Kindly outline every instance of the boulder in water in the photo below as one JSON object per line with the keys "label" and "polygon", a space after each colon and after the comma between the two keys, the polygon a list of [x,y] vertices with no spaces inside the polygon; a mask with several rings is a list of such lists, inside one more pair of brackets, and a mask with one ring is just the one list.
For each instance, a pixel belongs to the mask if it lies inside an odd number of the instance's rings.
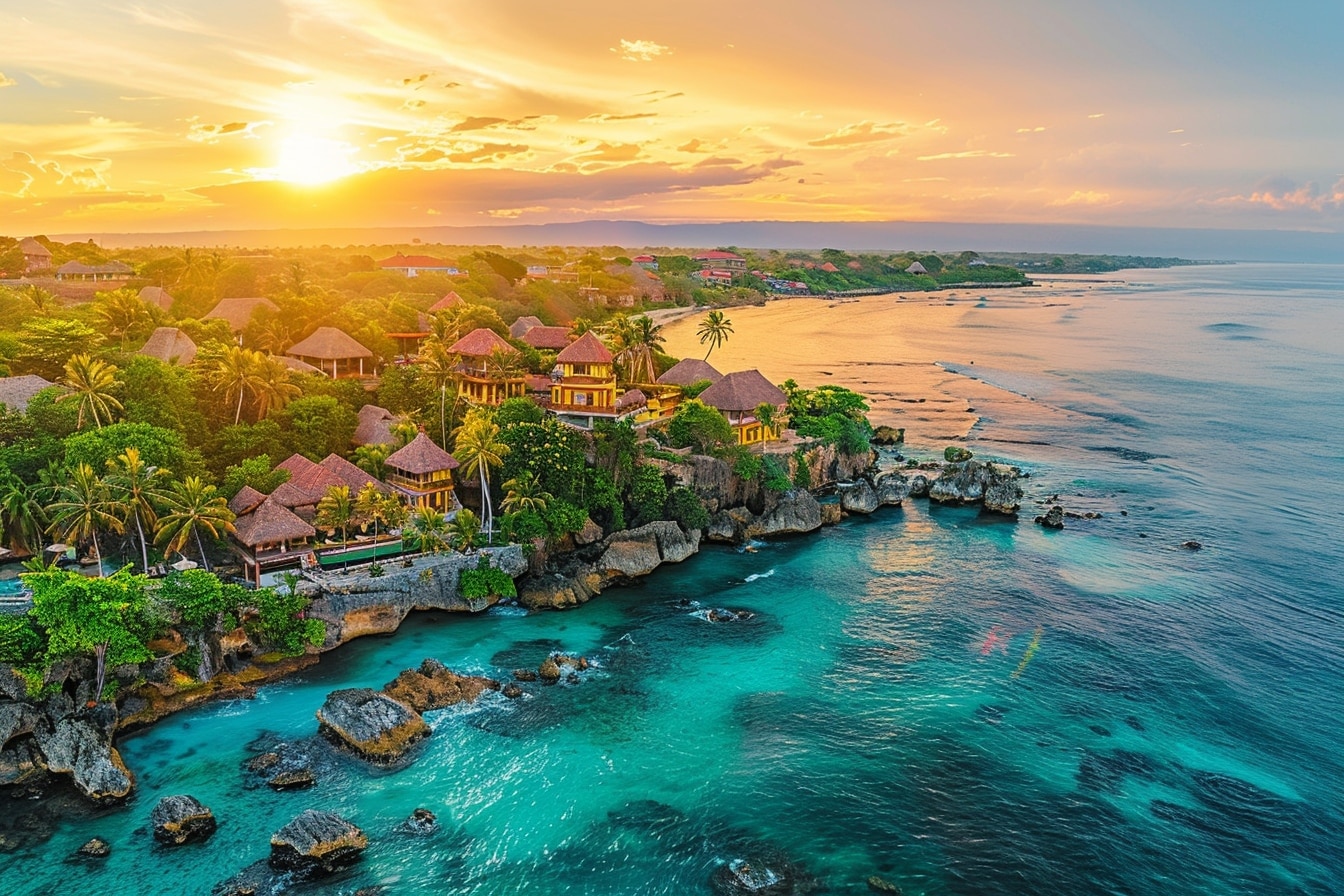
{"label": "boulder in water", "polygon": [[308,809],[272,836],[269,862],[272,867],[282,870],[292,870],[309,873],[331,873],[357,861],[368,844],[368,838],[359,828],[334,813]]}
{"label": "boulder in water", "polygon": [[278,792],[284,792],[309,788],[317,783],[316,775],[310,767],[305,766],[300,768],[279,772],[267,780],[267,786]]}
{"label": "boulder in water", "polygon": [[547,684],[553,684],[560,679],[561,673],[559,665],[554,657],[547,657],[540,666],[538,672],[540,679]]}
{"label": "boulder in water", "polygon": [[874,444],[886,446],[900,444],[904,443],[904,428],[896,428],[886,425],[882,425],[875,428],[870,441]]}
{"label": "boulder in water", "polygon": [[93,858],[105,858],[110,855],[111,849],[110,845],[104,840],[95,836],[87,842],[76,851],[78,856]]}
{"label": "boulder in water", "polygon": [[846,512],[855,513],[869,514],[876,510],[881,503],[878,493],[866,479],[861,478],[851,483],[842,483],[837,486],[839,492],[841,505]]}
{"label": "boulder in water", "polygon": [[1058,504],[1051,506],[1045,514],[1035,518],[1035,522],[1044,527],[1054,529],[1064,529],[1064,509]]}
{"label": "boulder in water", "polygon": [[878,875],[872,875],[867,880],[867,884],[870,889],[875,892],[900,895],[902,892],[899,886],[886,880]]}
{"label": "boulder in water", "polygon": [[1202,549],[1203,545],[1199,541],[1189,540],[1181,543],[1181,548],[1192,551],[1196,551]]}
{"label": "boulder in water", "polygon": [[337,745],[347,748],[362,758],[375,763],[393,763],[403,758],[413,745],[430,734],[430,729],[421,716],[408,706],[383,693],[364,688],[339,690],[331,693],[317,714],[320,734]]}
{"label": "boulder in water", "polygon": [[435,814],[426,808],[417,808],[411,814],[400,826],[400,830],[406,833],[421,835],[427,835],[436,832],[439,826]]}
{"label": "boulder in water", "polygon": [[190,795],[172,795],[161,799],[155,806],[150,817],[155,841],[169,845],[181,845],[189,842],[206,840],[216,831],[217,823],[212,811]]}
{"label": "boulder in water", "polygon": [[961,463],[972,459],[973,454],[969,449],[959,446],[948,446],[944,452],[944,459],[950,463]]}
{"label": "boulder in water", "polygon": [[384,693],[419,713],[444,708],[462,702],[474,702],[486,690],[499,690],[499,682],[480,676],[462,676],[448,669],[437,660],[429,658],[424,660],[418,670],[404,670],[395,680],[384,687]]}

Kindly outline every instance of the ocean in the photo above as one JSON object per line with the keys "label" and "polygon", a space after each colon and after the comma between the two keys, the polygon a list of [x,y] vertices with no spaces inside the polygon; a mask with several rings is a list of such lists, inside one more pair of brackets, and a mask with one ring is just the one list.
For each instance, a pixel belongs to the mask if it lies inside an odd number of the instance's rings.
{"label": "ocean", "polygon": [[[953,439],[1030,473],[1019,521],[913,501],[808,536],[759,544],[753,552],[718,546],[565,613],[416,614],[395,636],[355,641],[252,700],[214,704],[172,717],[120,745],[140,787],[126,808],[64,821],[46,844],[0,855],[0,893],[96,892],[105,896],[201,893],[268,854],[269,836],[305,808],[336,810],[370,835],[364,861],[334,880],[294,886],[293,893],[346,894],[377,885],[392,894],[701,894],[745,861],[767,892],[868,893],[872,875],[914,894],[1334,894],[1344,892],[1344,650],[1338,512],[1344,501],[1344,267],[1235,264],[1061,279],[1031,290],[871,298],[850,304],[801,299],[731,312],[736,332],[710,362],[759,365],[772,379],[808,374],[874,394],[874,421],[907,427],[906,455],[931,458]],[[334,688],[381,685],[430,656],[460,671],[505,675],[559,648],[594,660],[576,682],[428,714],[435,732],[409,767],[375,772],[316,743],[314,713]],[[170,850],[153,844],[147,817],[162,795],[191,793],[213,809],[221,825],[209,842]],[[271,793],[243,764],[277,743],[312,754],[320,782],[308,791]],[[1030,521],[1053,497],[1078,516],[1052,532]],[[398,826],[418,806],[438,814],[438,832],[414,837]],[[691,319],[667,327],[674,354],[696,350]],[[95,834],[113,846],[99,863],[68,858]],[[750,619],[709,623],[705,608],[749,610]]]}

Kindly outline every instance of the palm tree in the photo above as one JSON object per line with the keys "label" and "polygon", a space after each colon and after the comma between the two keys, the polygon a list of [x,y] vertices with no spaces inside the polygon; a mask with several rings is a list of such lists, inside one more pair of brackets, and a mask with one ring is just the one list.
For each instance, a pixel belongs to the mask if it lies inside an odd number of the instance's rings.
{"label": "palm tree", "polygon": [[77,543],[86,538],[92,539],[100,576],[103,576],[101,552],[97,538],[98,531],[103,529],[119,533],[125,531],[122,522],[114,511],[106,484],[88,464],[80,463],[71,471],[63,484],[58,488],[56,499],[47,509],[53,519],[48,531],[63,541]]}
{"label": "palm tree", "polygon": [[481,489],[482,507],[487,539],[492,535],[493,513],[490,497],[489,470],[502,465],[504,456],[508,453],[508,446],[498,439],[500,429],[486,409],[473,409],[468,414],[456,437],[454,453],[466,478],[479,477]]}
{"label": "palm tree", "polygon": [[159,519],[156,534],[156,542],[168,552],[181,551],[188,540],[194,538],[205,569],[211,570],[200,532],[205,531],[215,540],[235,531],[234,522],[235,516],[228,506],[227,500],[219,493],[214,485],[206,484],[200,477],[189,476],[181,481],[173,481],[164,502],[166,511]]}
{"label": "palm tree", "polygon": [[348,554],[344,552],[348,545],[348,529],[356,520],[356,511],[348,485],[330,486],[316,506],[315,525],[332,533],[339,529],[341,533],[343,552],[343,567],[348,570]]}
{"label": "palm tree", "polygon": [[725,317],[722,311],[714,310],[709,312],[696,331],[701,344],[710,344],[704,360],[706,360],[714,349],[722,345],[733,332],[730,320]]}
{"label": "palm tree", "polygon": [[256,398],[258,420],[265,419],[272,410],[281,410],[291,401],[302,396],[302,389],[291,381],[291,369],[279,358],[253,351],[251,360],[253,365],[253,381],[252,390]]}
{"label": "palm tree", "polygon": [[531,470],[524,470],[514,478],[504,483],[506,494],[500,508],[506,513],[530,511],[540,514],[544,512],[552,498],[550,494],[544,491]]}
{"label": "palm tree", "polygon": [[449,539],[453,547],[465,553],[475,547],[481,531],[480,521],[471,510],[465,508],[458,511],[448,528]]}
{"label": "palm tree", "polygon": [[625,366],[630,382],[641,383],[653,383],[656,378],[653,354],[662,349],[665,341],[661,333],[662,328],[646,315],[640,315],[626,320],[619,334],[623,348],[618,357]]}
{"label": "palm tree", "polygon": [[419,551],[436,553],[446,546],[445,536],[447,529],[446,519],[442,512],[432,507],[421,507],[409,518],[413,537]]}
{"label": "palm tree", "polygon": [[19,288],[17,292],[29,300],[39,312],[45,313],[51,302],[55,299],[55,295],[48,290],[36,284],[28,284]]}
{"label": "palm tree", "polygon": [[355,497],[355,511],[361,518],[372,521],[374,525],[374,540],[376,546],[379,523],[390,529],[405,519],[401,502],[394,496],[383,493],[375,483],[368,481]]}
{"label": "palm tree", "polygon": [[86,413],[99,429],[105,420],[110,423],[116,413],[124,410],[121,403],[112,393],[120,384],[116,377],[118,368],[100,359],[95,359],[87,354],[76,354],[65,363],[65,378],[59,381],[71,391],[59,396],[56,401],[74,400],[78,402],[77,428],[83,429]]}
{"label": "palm tree", "polygon": [[95,306],[96,312],[105,324],[105,331],[120,340],[124,351],[127,333],[150,318],[149,312],[145,302],[140,299],[138,294],[127,289],[120,289],[102,294]]}
{"label": "palm tree", "polygon": [[23,550],[40,555],[42,546],[42,535],[45,525],[45,515],[42,502],[38,500],[37,489],[29,486],[11,471],[0,472],[0,529],[7,544],[14,550]]}
{"label": "palm tree", "polygon": [[165,481],[170,475],[168,470],[144,462],[137,447],[131,446],[107,462],[108,474],[106,480],[113,501],[125,514],[126,522],[133,521],[142,553],[143,568],[147,574],[149,569],[146,530],[154,531],[157,524],[158,508],[165,500]]}
{"label": "palm tree", "polygon": [[392,452],[392,446],[385,444],[365,444],[356,448],[354,454],[354,461],[357,466],[375,478],[381,480],[384,475],[384,463],[386,459]]}
{"label": "palm tree", "polygon": [[237,346],[228,346],[219,356],[208,375],[214,380],[213,389],[224,393],[226,402],[236,405],[234,424],[239,424],[245,395],[250,392],[255,395],[260,386],[260,379],[255,358],[259,353]]}

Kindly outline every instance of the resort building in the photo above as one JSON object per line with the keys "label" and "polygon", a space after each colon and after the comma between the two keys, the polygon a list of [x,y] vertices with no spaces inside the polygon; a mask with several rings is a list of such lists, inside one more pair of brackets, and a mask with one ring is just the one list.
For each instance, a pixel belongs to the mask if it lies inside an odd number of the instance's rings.
{"label": "resort building", "polygon": [[56,277],[60,280],[89,280],[94,281],[117,280],[127,280],[135,273],[130,266],[118,261],[91,265],[72,260],[61,265],[56,271]]}
{"label": "resort building", "polygon": [[704,269],[693,273],[692,277],[708,284],[723,286],[728,286],[732,284],[733,274],[731,271],[724,269]]}
{"label": "resort building", "polygon": [[166,312],[170,311],[175,298],[160,286],[146,286],[139,291],[138,297],[147,304],[158,308]]}
{"label": "resort building", "polygon": [[526,374],[512,364],[519,358],[519,351],[493,331],[486,328],[478,328],[460,339],[449,348],[450,352],[460,356],[462,360],[457,369],[460,394],[470,402],[477,405],[496,406],[509,398],[522,396],[526,390]]}
{"label": "resort building", "polygon": [[928,274],[928,272],[924,265],[920,261],[915,261],[905,268],[905,272],[907,273],[919,275],[920,274]]}
{"label": "resort building", "polygon": [[[312,335],[290,347],[285,354],[317,368],[332,379],[351,378],[362,378],[373,375],[372,352],[341,330],[333,327],[320,327]],[[369,361],[367,374],[364,359]]]}
{"label": "resort building", "polygon": [[452,276],[467,276],[467,273],[451,262],[432,257],[419,255],[405,255],[398,253],[393,256],[376,262],[382,270],[400,273],[407,277],[415,277],[422,273],[436,273]]}
{"label": "resort building", "polygon": [[518,318],[509,328],[510,337],[514,339],[521,339],[526,332],[531,328],[543,326],[543,322],[539,318],[530,315]]}
{"label": "resort building", "polygon": [[694,358],[684,358],[656,379],[657,384],[685,387],[707,380],[712,384],[722,379],[723,375],[705,360]]}
{"label": "resort building", "polygon": [[739,445],[750,446],[779,438],[779,425],[767,425],[758,419],[757,410],[762,404],[778,409],[787,403],[787,396],[755,369],[727,374],[700,394],[699,399],[706,404],[717,409],[727,417]]}
{"label": "resort building", "polygon": [[725,269],[734,273],[745,273],[747,269],[746,259],[736,253],[719,250],[713,250],[694,256],[692,260],[704,269],[710,268]]}
{"label": "resort building", "polygon": [[536,326],[528,329],[521,337],[521,341],[533,348],[545,351],[558,351],[567,347],[572,340],[570,328],[554,326]]}
{"label": "resort building", "polygon": [[454,291],[450,291],[428,308],[428,314],[436,314],[441,312],[448,311],[461,306],[465,303],[461,296]]}
{"label": "resort building", "polygon": [[272,312],[278,312],[279,308],[275,303],[265,297],[248,297],[246,298],[228,298],[220,300],[213,309],[203,316],[202,320],[220,319],[225,321],[235,335],[241,333],[248,325],[257,311],[263,307]]}
{"label": "resort building", "polygon": [[24,258],[25,272],[29,274],[49,271],[52,266],[52,253],[46,246],[31,236],[20,241],[19,247]]}
{"label": "resort building", "polygon": [[155,358],[167,364],[191,365],[196,355],[197,347],[193,340],[179,328],[171,327],[160,327],[155,329],[138,354]]}
{"label": "resort building", "polygon": [[54,384],[39,375],[24,375],[11,377],[0,377],[0,406],[6,407],[13,412],[25,412],[29,401],[41,390],[50,387]]}
{"label": "resort building", "polygon": [[351,443],[356,446],[369,445],[392,445],[395,440],[392,430],[393,425],[403,420],[385,408],[370,404],[365,404],[359,410],[357,415],[359,420]]}
{"label": "resort building", "polygon": [[315,528],[273,498],[264,495],[249,486],[244,486],[230,502],[229,506],[236,516],[231,543],[243,562],[245,578],[259,585],[263,571],[294,565],[312,551],[312,541],[316,534]]}
{"label": "resort building", "polygon": [[454,485],[452,471],[460,465],[454,457],[431,440],[422,429],[411,442],[389,456],[384,462],[384,466],[387,485],[414,508],[433,508],[447,513],[456,511],[459,506],[453,491]]}
{"label": "resort building", "polygon": [[647,254],[641,254],[632,259],[633,264],[646,270],[657,271],[659,268],[659,264],[655,256]]}
{"label": "resort building", "polygon": [[550,408],[562,422],[584,429],[591,429],[597,419],[616,419],[618,415],[616,404],[616,380],[612,353],[590,330],[558,354],[556,367],[552,373],[552,380]]}

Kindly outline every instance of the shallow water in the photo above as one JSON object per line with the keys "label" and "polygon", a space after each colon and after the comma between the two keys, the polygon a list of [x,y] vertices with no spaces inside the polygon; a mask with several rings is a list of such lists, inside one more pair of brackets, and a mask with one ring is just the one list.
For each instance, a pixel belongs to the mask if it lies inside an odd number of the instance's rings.
{"label": "shallow water", "polygon": [[[1236,266],[1122,273],[1127,285],[1055,285],[1036,293],[966,297],[909,341],[955,402],[974,402],[973,450],[1014,460],[1031,472],[1029,500],[1057,494],[1067,509],[1103,513],[1054,533],[1030,524],[1031,503],[1018,524],[916,501],[808,537],[765,544],[752,553],[719,547],[567,613],[418,614],[395,637],[357,641],[255,699],[185,712],[122,744],[141,788],[126,810],[66,823],[43,848],[0,856],[2,892],[199,893],[267,854],[268,836],[304,808],[334,809],[358,823],[372,839],[364,862],[344,877],[295,892],[343,893],[381,882],[389,894],[708,893],[715,869],[734,859],[819,880],[833,892],[863,893],[875,873],[913,893],[1330,894],[1342,890],[1344,656],[1337,533],[1344,432],[1338,336],[1344,333],[1344,269],[1321,267]],[[323,696],[337,687],[380,686],[429,655],[459,670],[498,674],[537,663],[555,648],[596,659],[579,682],[429,715],[435,732],[409,768],[375,774],[310,742]],[[173,851],[151,845],[147,814],[161,795],[193,793],[222,819],[210,842]],[[317,759],[321,782],[311,791],[275,795],[242,770],[243,762],[277,740],[302,741]],[[833,373],[875,379],[893,396],[908,388],[896,357],[856,354],[820,337],[808,350],[853,362]],[[844,316],[866,308],[901,323],[890,299],[843,305],[766,307],[844,340]],[[394,829],[418,805],[438,813],[439,833],[415,838]],[[98,866],[64,860],[94,833],[112,842],[113,856]],[[733,312],[739,352],[755,342],[756,320]],[[713,624],[703,609],[750,610],[751,618]],[[879,410],[902,426],[900,401]],[[940,448],[933,425],[922,447]]]}

